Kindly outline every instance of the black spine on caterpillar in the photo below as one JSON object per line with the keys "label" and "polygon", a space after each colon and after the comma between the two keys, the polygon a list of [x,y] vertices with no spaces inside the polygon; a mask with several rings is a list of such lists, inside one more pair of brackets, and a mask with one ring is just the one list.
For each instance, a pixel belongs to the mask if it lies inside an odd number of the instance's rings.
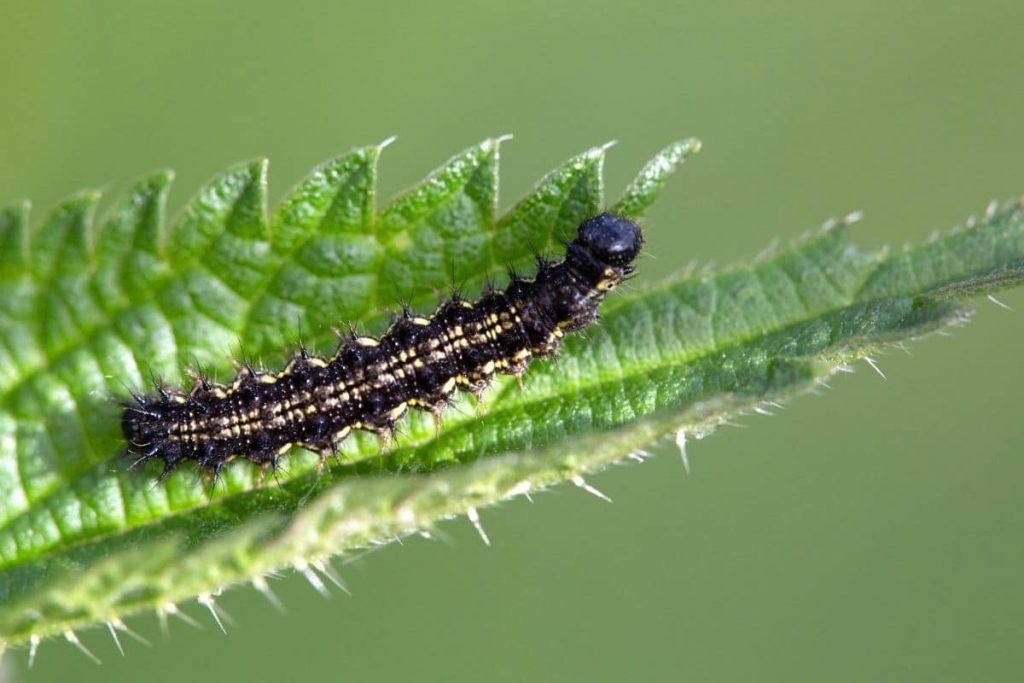
{"label": "black spine on caterpillar", "polygon": [[532,281],[514,275],[505,290],[489,290],[475,303],[456,297],[442,303],[428,319],[405,312],[380,339],[354,336],[343,341],[331,359],[315,358],[302,349],[279,374],[259,373],[245,367],[229,386],[198,380],[188,394],[160,387],[155,395],[138,397],[125,405],[121,426],[136,464],[160,457],[165,477],[181,462],[192,460],[215,474],[234,456],[276,468],[280,456],[297,444],[328,456],[353,429],[369,430],[386,438],[409,407],[440,413],[456,388],[479,394],[497,373],[521,376],[531,358],[555,355],[564,334],[584,327],[597,319],[597,307],[607,293],[630,275],[643,241],[641,229],[629,219],[605,213],[583,221],[562,260],[554,264],[538,258],[538,271]]}

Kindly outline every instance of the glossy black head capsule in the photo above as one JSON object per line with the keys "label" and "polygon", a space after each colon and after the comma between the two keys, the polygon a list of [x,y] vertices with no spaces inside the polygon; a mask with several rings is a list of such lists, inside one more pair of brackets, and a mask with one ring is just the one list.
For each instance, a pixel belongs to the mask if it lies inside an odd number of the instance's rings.
{"label": "glossy black head capsule", "polygon": [[634,260],[638,254],[643,243],[643,236],[639,226],[627,218],[607,213],[603,213],[583,221],[579,228],[577,242],[588,248],[595,257],[604,262],[616,266],[625,266]]}

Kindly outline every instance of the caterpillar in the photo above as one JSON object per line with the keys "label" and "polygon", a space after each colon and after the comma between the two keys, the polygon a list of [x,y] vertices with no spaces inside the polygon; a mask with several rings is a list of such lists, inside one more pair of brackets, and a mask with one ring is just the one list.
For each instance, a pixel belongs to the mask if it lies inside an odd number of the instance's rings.
{"label": "caterpillar", "polygon": [[531,359],[549,357],[557,352],[565,334],[585,327],[597,319],[597,308],[607,293],[631,275],[644,238],[640,226],[625,217],[604,213],[582,221],[562,260],[554,263],[537,256],[537,272],[532,280],[513,274],[505,290],[488,288],[475,303],[455,295],[439,304],[430,317],[416,316],[406,308],[380,338],[350,334],[328,360],[312,355],[302,346],[282,371],[270,374],[245,366],[228,386],[198,376],[188,392],[159,385],[152,395],[135,395],[123,404],[122,428],[134,466],[158,458],[164,462],[161,480],[183,462],[193,461],[216,477],[234,457],[277,470],[280,458],[296,445],[318,452],[323,462],[354,429],[374,432],[386,440],[409,407],[438,414],[449,404],[456,388],[479,395],[489,385],[495,372],[521,377]]}

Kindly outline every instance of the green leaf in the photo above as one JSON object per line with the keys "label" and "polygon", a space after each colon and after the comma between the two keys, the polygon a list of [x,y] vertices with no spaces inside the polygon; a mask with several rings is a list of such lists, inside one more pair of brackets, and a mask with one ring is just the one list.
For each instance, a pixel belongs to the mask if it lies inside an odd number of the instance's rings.
{"label": "green leaf", "polygon": [[[465,402],[447,412],[440,430],[422,413],[407,417],[400,441],[381,454],[375,439],[358,436],[345,442],[343,460],[318,470],[316,455],[295,449],[277,480],[244,461],[233,463],[215,484],[185,467],[157,484],[158,466],[127,472],[115,398],[148,386],[150,373],[184,385],[184,367],[200,364],[226,380],[232,353],[280,365],[299,336],[328,354],[335,345],[331,325],[350,320],[377,332],[400,300],[424,309],[453,282],[472,287],[572,235],[580,220],[602,209],[604,148],[589,150],[552,172],[504,216],[496,214],[499,139],[490,139],[452,158],[421,183],[377,211],[374,198],[381,145],[357,149],[317,168],[267,217],[265,161],[237,166],[203,188],[169,230],[162,217],[171,176],[162,172],[142,181],[98,223],[93,219],[98,195],[81,193],[64,203],[35,232],[28,230],[27,205],[0,212],[0,533],[0,640],[13,645],[105,621],[116,627],[126,615],[212,594],[288,565],[313,574],[333,555],[432,528],[441,519],[561,482],[587,486],[583,477],[664,437],[700,437],[730,416],[807,391],[858,357],[968,319],[966,298],[1017,284],[1024,275],[1024,211],[1018,203],[993,211],[981,223],[897,256],[865,252],[852,245],[842,221],[768,259],[716,274],[679,277],[604,304],[601,324],[568,340],[557,363],[533,363],[521,391],[515,382],[497,381],[477,409]],[[612,209],[639,219],[676,166],[700,148],[695,140],[672,144],[648,163]]]}

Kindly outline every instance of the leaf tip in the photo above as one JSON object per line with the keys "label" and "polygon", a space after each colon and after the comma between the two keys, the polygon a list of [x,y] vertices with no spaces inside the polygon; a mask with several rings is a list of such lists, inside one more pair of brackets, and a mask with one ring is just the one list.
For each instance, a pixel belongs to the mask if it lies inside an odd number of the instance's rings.
{"label": "leaf tip", "polygon": [[632,218],[639,218],[654,201],[670,175],[691,156],[702,149],[702,142],[696,138],[688,138],[673,143],[664,148],[646,163],[612,209],[613,212]]}
{"label": "leaf tip", "polygon": [[76,212],[89,209],[100,201],[103,195],[103,190],[99,188],[93,188],[76,192],[68,196],[61,204],[59,208],[71,212]]}
{"label": "leaf tip", "polygon": [[864,215],[863,211],[858,210],[849,213],[844,216],[838,218],[834,217],[830,218],[823,223],[820,228],[820,233],[828,233],[845,229],[863,220]]}
{"label": "leaf tip", "polygon": [[170,186],[175,179],[176,175],[173,169],[166,168],[155,170],[142,181],[148,184],[155,189],[162,189]]}
{"label": "leaf tip", "polygon": [[239,180],[248,185],[261,183],[266,185],[269,168],[269,159],[265,157],[259,157],[237,163],[215,177],[204,189],[212,189],[221,184],[231,184]]}
{"label": "leaf tip", "polygon": [[20,217],[27,216],[31,209],[31,201],[27,199],[18,199],[0,208],[0,215]]}
{"label": "leaf tip", "polygon": [[581,154],[579,158],[581,158],[586,161],[603,161],[606,152],[613,147],[618,144],[618,140],[610,140],[602,144],[594,147]]}
{"label": "leaf tip", "polygon": [[260,157],[250,162],[250,171],[254,178],[257,178],[265,182],[269,169],[269,159],[265,157]]}

